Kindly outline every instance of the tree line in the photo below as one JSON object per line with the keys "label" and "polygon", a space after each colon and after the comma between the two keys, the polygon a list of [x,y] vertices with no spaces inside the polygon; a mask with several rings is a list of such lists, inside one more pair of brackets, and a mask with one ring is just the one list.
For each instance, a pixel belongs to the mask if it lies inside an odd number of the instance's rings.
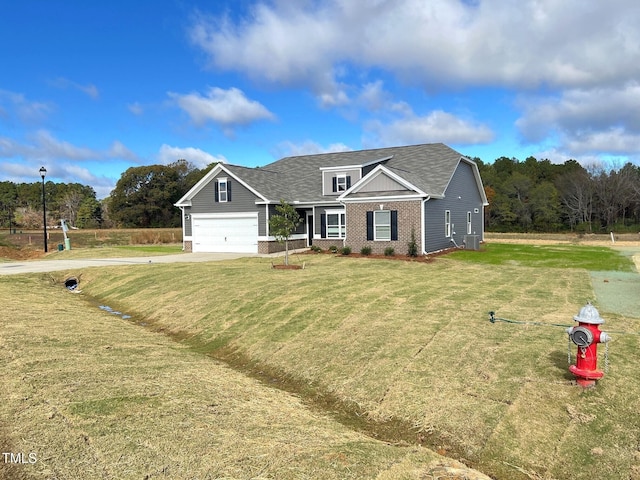
{"label": "tree line", "polygon": [[[71,225],[85,228],[98,227],[102,224],[101,206],[92,187],[76,183],[55,183],[49,180],[45,185],[45,198],[47,210],[47,224],[52,225],[59,224],[61,219],[67,220]],[[16,184],[8,181],[1,181],[0,186],[0,224],[1,228],[22,229],[32,229],[41,228],[43,223],[42,182]]]}
{"label": "tree line", "polygon": [[[477,163],[489,203],[484,215],[487,231],[522,232],[546,232],[573,231],[585,233],[639,231],[640,227],[640,167],[628,163],[620,167],[600,165],[583,166],[573,159],[560,165],[530,157],[523,161],[513,158],[501,157],[489,164],[476,157],[472,159]],[[171,164],[131,167],[122,174],[110,196],[99,202],[92,187],[74,183],[69,184],[46,182],[45,189],[48,224],[54,225],[64,218],[71,226],[82,228],[114,228],[179,227],[181,223],[180,211],[173,205],[216,164],[214,163],[203,169],[196,168],[186,160],[182,159]],[[42,228],[42,186],[40,182],[15,184],[0,181],[0,228]]]}
{"label": "tree line", "polygon": [[[216,164],[212,164],[204,169],[199,169],[182,159],[168,165],[154,165],[128,168],[121,176],[114,189],[107,198],[98,201],[95,191],[92,187],[75,183],[55,183],[49,180],[45,184],[45,199],[48,226],[59,225],[62,218],[69,226],[81,228],[156,228],[181,226],[180,211],[173,205]],[[8,181],[1,181],[0,186],[0,228],[17,229],[42,229],[43,213],[42,182],[16,184]]]}
{"label": "tree line", "polygon": [[579,233],[636,232],[640,229],[640,167],[627,163],[620,167],[602,164],[583,166],[573,159],[561,164],[553,164],[548,159],[541,160],[531,157],[522,162],[514,158],[501,157],[488,165],[478,158],[474,158],[479,167],[489,205],[484,213],[487,231],[518,232],[545,232],[574,231]]}

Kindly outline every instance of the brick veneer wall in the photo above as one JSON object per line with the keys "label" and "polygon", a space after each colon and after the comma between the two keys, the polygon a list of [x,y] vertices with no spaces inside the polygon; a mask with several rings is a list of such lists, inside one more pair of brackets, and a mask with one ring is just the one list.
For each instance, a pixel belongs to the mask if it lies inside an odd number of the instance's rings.
{"label": "brick veneer wall", "polygon": [[[276,241],[258,241],[258,253],[263,254],[268,254],[285,251],[285,245],[283,242],[282,244]],[[289,251],[296,249],[301,249],[306,247],[306,239],[298,239],[288,241]]]}
{"label": "brick veneer wall", "polygon": [[183,251],[186,252],[192,252],[192,241],[186,241],[186,239],[183,243]]}
{"label": "brick veneer wall", "polygon": [[[369,246],[374,254],[382,254],[387,247],[392,246],[396,254],[404,255],[408,254],[408,245],[413,227],[419,255],[422,251],[422,242],[420,229],[421,201],[416,201],[385,202],[368,203],[352,203],[346,204],[346,238],[345,245],[350,247],[354,253],[359,253],[362,247]],[[366,241],[367,234],[366,211],[380,210],[381,203],[384,210],[398,210],[398,241]]]}
{"label": "brick veneer wall", "polygon": [[320,239],[314,238],[313,241],[313,245],[318,247],[324,250],[328,250],[331,246],[335,246],[339,249],[344,246],[343,239],[339,238],[324,239]]}

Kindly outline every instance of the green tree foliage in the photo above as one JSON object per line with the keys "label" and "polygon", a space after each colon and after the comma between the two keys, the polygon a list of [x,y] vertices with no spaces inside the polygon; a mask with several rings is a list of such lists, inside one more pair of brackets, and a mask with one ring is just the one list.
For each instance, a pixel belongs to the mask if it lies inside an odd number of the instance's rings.
{"label": "green tree foliage", "polygon": [[5,181],[0,182],[0,225],[8,228],[15,225],[15,211],[18,200],[17,190],[16,185],[11,182]]}
{"label": "green tree foliage", "polygon": [[300,224],[302,220],[295,208],[283,200],[281,200],[279,205],[275,206],[276,214],[271,216],[269,220],[269,233],[274,236],[278,242],[285,244],[285,265],[288,265],[288,242],[291,236]]}
{"label": "green tree foliage", "polygon": [[157,165],[133,167],[126,170],[117,183],[115,188],[111,193],[111,204],[110,217],[118,225],[124,227],[174,227],[179,225],[180,220],[179,211],[172,205],[180,198],[181,188],[179,174],[175,169],[169,166]]}
{"label": "green tree foliage", "polygon": [[[29,184],[25,183],[16,184],[4,181],[0,183],[0,227],[9,227],[10,223],[12,227],[33,228],[40,228],[42,224],[42,183],[37,181]],[[55,183],[48,180],[45,184],[45,193],[47,212],[47,223],[51,225],[59,224],[60,219],[64,219],[71,225],[76,225],[78,210],[81,204],[87,200],[96,201],[96,194],[92,187],[76,183]]]}
{"label": "green tree foliage", "polygon": [[86,197],[80,204],[78,208],[76,224],[75,225],[80,228],[101,228],[103,224],[101,203],[94,198],[90,198]]}
{"label": "green tree foliage", "polygon": [[491,164],[486,164],[481,159],[473,158],[478,165],[490,205],[485,211],[486,229],[493,231],[532,231],[549,232],[567,230],[586,232],[604,232],[612,230],[640,230],[640,168],[629,163],[620,168],[584,167],[573,159],[561,164],[553,164],[548,159],[540,160],[530,157],[523,162],[513,158],[500,157]]}
{"label": "green tree foliage", "polygon": [[117,226],[128,227],[175,227],[180,226],[181,219],[179,210],[173,205],[216,164],[212,164],[203,170],[199,170],[185,160],[181,159],[169,165],[154,165],[128,168],[121,176],[110,196],[107,210],[108,220],[112,222]]}

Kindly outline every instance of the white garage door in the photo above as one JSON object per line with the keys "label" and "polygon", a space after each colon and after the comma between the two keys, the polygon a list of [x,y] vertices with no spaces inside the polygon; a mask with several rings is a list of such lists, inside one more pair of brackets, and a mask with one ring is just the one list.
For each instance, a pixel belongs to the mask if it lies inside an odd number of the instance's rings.
{"label": "white garage door", "polygon": [[223,252],[246,253],[258,253],[257,241],[258,231],[258,222],[257,213],[252,214],[226,215],[216,215],[200,216],[195,213],[192,217],[192,248],[193,252]]}

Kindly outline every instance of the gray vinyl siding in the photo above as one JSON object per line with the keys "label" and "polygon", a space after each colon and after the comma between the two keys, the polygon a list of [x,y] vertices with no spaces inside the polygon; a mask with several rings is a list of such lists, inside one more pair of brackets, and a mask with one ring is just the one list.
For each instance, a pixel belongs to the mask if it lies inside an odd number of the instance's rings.
{"label": "gray vinyl siding", "polygon": [[383,174],[378,174],[377,176],[361,188],[359,189],[358,193],[369,192],[399,191],[407,190],[407,188],[388,176]]}
{"label": "gray vinyl siding", "polygon": [[[259,225],[259,234],[265,234],[260,232],[264,232],[265,216],[264,206],[254,204],[258,198],[238,181],[225,172],[221,172],[202,188],[191,200],[191,207],[185,207],[185,214],[216,213],[235,213],[258,212]],[[227,202],[215,202],[215,183],[217,178],[227,178],[231,185],[231,201]],[[190,236],[192,232],[191,218],[185,220],[185,236]]]}
{"label": "gray vinyl siding", "polygon": [[[483,204],[473,172],[471,165],[464,162],[460,162],[445,192],[445,199],[431,199],[425,203],[425,244],[427,253],[456,246],[450,239],[454,239],[457,245],[461,246],[467,231],[467,212],[471,212],[472,224],[472,234],[480,235],[480,240],[483,240]],[[451,211],[452,234],[450,238],[445,236],[445,210]],[[474,213],[477,208],[478,213]]]}
{"label": "gray vinyl siding", "polygon": [[[294,234],[302,234],[306,233],[306,222],[307,210],[297,209],[296,210],[302,221],[301,222],[293,233]],[[276,208],[277,204],[268,205],[269,214],[269,218],[277,214]],[[259,217],[259,235],[263,236],[266,235],[266,227],[264,230],[260,230],[260,227],[263,222],[260,221],[260,214]],[[260,209],[263,211],[262,215],[265,216],[265,210],[263,205]]]}
{"label": "gray vinyl siding", "polygon": [[333,192],[333,178],[339,175],[345,175],[351,177],[351,186],[361,179],[361,169],[347,169],[343,170],[322,171],[323,187],[323,195],[332,195],[337,196],[344,192]]}

